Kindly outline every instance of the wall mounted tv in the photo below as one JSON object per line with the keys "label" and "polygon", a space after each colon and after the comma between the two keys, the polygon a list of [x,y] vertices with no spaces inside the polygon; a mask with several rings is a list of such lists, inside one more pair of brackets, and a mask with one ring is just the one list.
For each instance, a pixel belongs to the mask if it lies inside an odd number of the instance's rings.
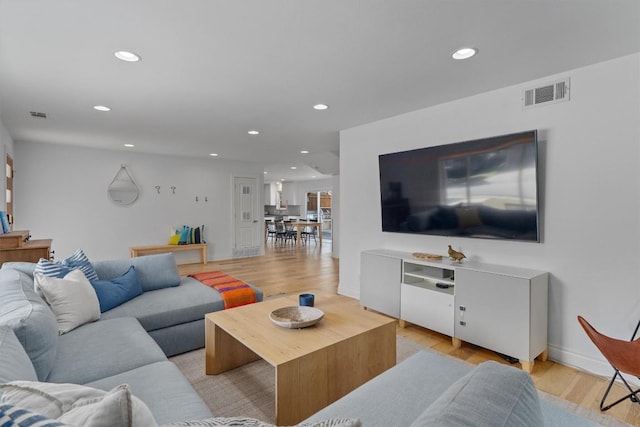
{"label": "wall mounted tv", "polygon": [[538,155],[537,132],[533,130],[524,132],[394,153],[379,155],[382,222],[382,231],[390,232],[462,237],[514,240],[540,242],[538,191]]}

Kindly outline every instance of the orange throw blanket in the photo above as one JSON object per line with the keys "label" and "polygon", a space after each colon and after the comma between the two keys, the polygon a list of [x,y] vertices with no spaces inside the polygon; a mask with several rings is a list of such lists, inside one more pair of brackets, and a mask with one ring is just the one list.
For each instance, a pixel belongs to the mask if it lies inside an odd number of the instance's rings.
{"label": "orange throw blanket", "polygon": [[212,271],[208,272],[197,273],[189,275],[204,284],[217,290],[220,294],[223,300],[226,309],[253,303],[256,303],[256,295],[254,290],[247,284],[221,271]]}

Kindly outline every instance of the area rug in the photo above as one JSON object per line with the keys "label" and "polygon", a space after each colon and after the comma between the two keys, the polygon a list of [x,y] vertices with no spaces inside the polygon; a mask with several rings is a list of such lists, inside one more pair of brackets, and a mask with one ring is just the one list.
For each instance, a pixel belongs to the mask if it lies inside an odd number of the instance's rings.
{"label": "area rug", "polygon": [[[275,401],[274,370],[267,362],[260,360],[221,374],[213,376],[204,375],[204,363],[205,355],[204,348],[170,358],[175,363],[209,407],[214,415],[223,417],[242,416],[254,418],[273,423],[275,419]],[[597,413],[573,403],[540,391],[540,397],[584,418],[588,419],[605,426],[614,427],[629,426],[607,415]],[[397,363],[425,348],[404,337],[397,336]]]}

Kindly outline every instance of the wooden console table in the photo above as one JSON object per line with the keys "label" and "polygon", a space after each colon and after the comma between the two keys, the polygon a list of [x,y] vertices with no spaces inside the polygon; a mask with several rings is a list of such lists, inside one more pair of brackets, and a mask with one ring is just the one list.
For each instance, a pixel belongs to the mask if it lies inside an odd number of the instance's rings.
{"label": "wooden console table", "polygon": [[163,253],[188,251],[193,250],[198,250],[200,253],[201,263],[206,264],[208,259],[207,252],[207,243],[202,243],[200,244],[176,245],[158,245],[142,246],[130,247],[130,257],[133,258],[140,256]]}
{"label": "wooden console table", "polygon": [[16,231],[0,235],[0,265],[5,262],[30,262],[37,263],[42,258],[49,260],[52,258],[52,250],[51,252],[52,239],[43,239],[33,240],[29,239],[29,231]]}

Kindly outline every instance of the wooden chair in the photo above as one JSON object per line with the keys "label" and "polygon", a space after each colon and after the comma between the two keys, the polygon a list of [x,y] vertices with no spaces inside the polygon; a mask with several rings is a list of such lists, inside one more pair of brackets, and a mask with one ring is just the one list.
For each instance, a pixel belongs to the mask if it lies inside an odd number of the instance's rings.
{"label": "wooden chair", "polygon": [[[587,322],[582,316],[578,316],[578,321],[594,344],[612,366],[615,372],[602,398],[600,405],[600,410],[605,411],[628,398],[633,402],[640,403],[640,398],[639,393],[640,389],[633,390],[625,379],[621,374],[627,374],[640,378],[640,338],[636,339],[636,335],[640,327],[639,321],[629,342],[609,337],[600,333]],[[630,393],[610,404],[605,405],[605,401],[614,383],[618,377]]]}

